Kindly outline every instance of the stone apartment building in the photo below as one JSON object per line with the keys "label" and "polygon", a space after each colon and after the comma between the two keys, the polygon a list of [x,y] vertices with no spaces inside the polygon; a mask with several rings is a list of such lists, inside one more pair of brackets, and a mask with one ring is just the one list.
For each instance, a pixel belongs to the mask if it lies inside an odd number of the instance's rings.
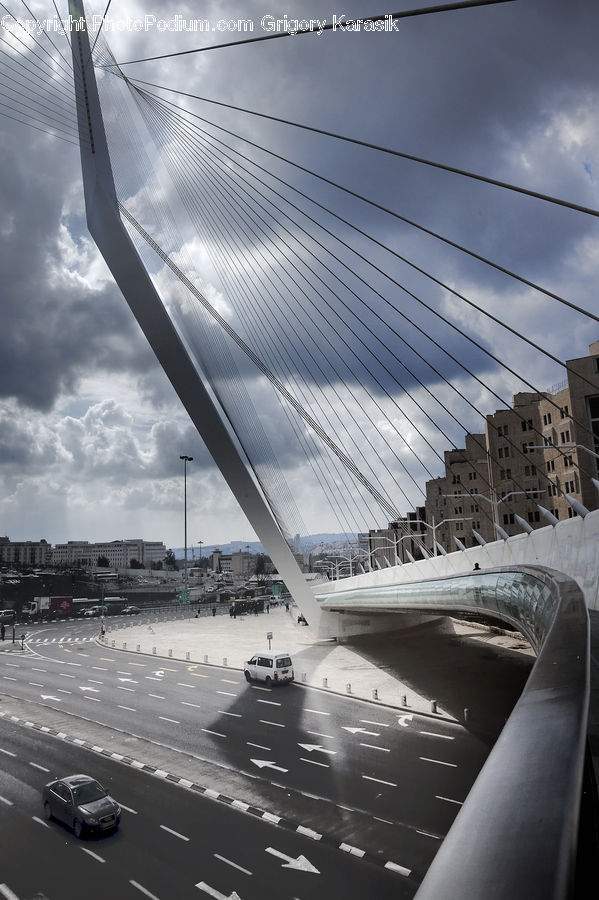
{"label": "stone apartment building", "polygon": [[0,536],[0,564],[6,566],[10,566],[11,564],[29,566],[37,568],[46,566],[51,563],[51,559],[52,547],[44,538],[39,541],[11,541],[8,536]]}
{"label": "stone apartment building", "polygon": [[[547,392],[524,392],[515,394],[511,408],[498,410],[486,418],[484,434],[466,434],[464,448],[446,451],[444,455],[445,473],[426,483],[426,502],[423,514],[410,513],[407,517],[424,518],[427,524],[423,537],[429,552],[434,552],[434,540],[449,552],[461,546],[474,546],[481,538],[485,543],[577,515],[576,503],[589,510],[599,508],[599,340],[589,346],[589,356],[566,361],[567,379]],[[399,523],[390,523],[388,528],[370,532],[370,550],[375,550],[385,542],[393,542]],[[412,553],[417,559],[422,552]]]}

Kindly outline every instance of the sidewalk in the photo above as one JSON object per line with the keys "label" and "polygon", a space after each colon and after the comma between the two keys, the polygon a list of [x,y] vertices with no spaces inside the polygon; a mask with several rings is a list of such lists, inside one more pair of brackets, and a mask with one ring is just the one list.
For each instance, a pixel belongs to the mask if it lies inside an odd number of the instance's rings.
{"label": "sidewalk", "polygon": [[[249,614],[232,619],[229,615],[208,616],[150,624],[105,620],[107,645],[148,654],[241,669],[254,652],[268,648],[267,632],[272,632],[271,649],[286,651],[292,656],[296,680],[317,688],[422,712],[436,711],[440,714],[462,720],[467,708],[469,717],[504,722],[520,692],[534,659],[531,649],[521,636],[442,618],[399,632],[358,638],[347,644],[317,640],[308,627],[297,624],[298,609],[281,606],[256,616]],[[513,664],[506,668],[508,658]]]}

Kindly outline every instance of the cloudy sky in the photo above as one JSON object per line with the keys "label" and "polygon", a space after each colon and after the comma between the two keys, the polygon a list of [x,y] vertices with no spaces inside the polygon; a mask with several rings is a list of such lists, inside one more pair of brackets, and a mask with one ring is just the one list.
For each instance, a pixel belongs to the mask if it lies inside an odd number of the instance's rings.
{"label": "cloudy sky", "polygon": [[[15,540],[107,540],[137,536],[179,547],[183,542],[183,453],[195,458],[188,468],[188,541],[212,543],[256,538],[155,359],[86,230],[78,146],[0,117],[1,180],[0,229],[0,532]],[[518,0],[493,6],[406,19],[394,33],[325,32],[127,66],[129,76],[357,138],[599,209],[599,101],[596,47],[599,13],[591,0]],[[598,312],[599,224],[597,218],[268,121],[182,99],[171,99],[430,229],[586,309]],[[396,478],[388,493],[401,512],[422,500],[414,484],[441,472],[438,453],[482,426],[476,410],[491,412],[523,384],[495,363],[360,262],[358,272],[379,290],[365,319],[373,345],[385,343],[384,366],[375,363],[349,333],[345,338],[365,364],[344,371],[348,403],[363,410],[360,391],[369,386],[380,411],[376,439],[389,435],[380,455],[405,440],[405,469],[389,454],[386,463]],[[333,187],[297,178],[295,185],[563,360],[585,355],[590,342],[599,338],[599,325],[521,284]],[[391,11],[372,1],[338,6],[250,3],[165,3],[120,3],[110,10],[105,35],[117,62],[164,54],[237,37],[125,26],[148,15],[160,18],[250,19],[256,36],[264,34],[263,17],[298,19],[367,16]],[[564,378],[563,369],[444,290],[430,287],[413,269],[392,274],[538,388],[547,389]],[[237,360],[308,532],[339,531],[339,519],[311,486],[313,466],[285,437],[280,410],[248,362]],[[214,236],[187,233],[178,258],[187,260],[199,288],[236,327],[240,316],[215,264]],[[0,71],[5,115],[35,116],[10,90],[15,54],[1,44]],[[335,219],[321,220],[388,273],[389,255]],[[406,326],[403,338],[391,338],[380,321],[389,317],[382,295],[421,330]],[[321,371],[300,354],[294,365],[310,368],[309,377],[333,407],[339,400]],[[395,418],[386,403],[401,393],[390,371],[411,391]],[[142,203],[147,184],[129,192],[140,220],[153,221]],[[53,16],[52,2],[28,4],[40,19]],[[190,180],[209,192],[208,176],[188,167]],[[6,6],[16,17],[29,17],[22,3],[8,0]],[[406,349],[408,344],[434,363],[437,374]],[[426,342],[431,334],[453,359]],[[105,2],[86,6],[101,16]],[[66,53],[65,38],[52,36]]]}

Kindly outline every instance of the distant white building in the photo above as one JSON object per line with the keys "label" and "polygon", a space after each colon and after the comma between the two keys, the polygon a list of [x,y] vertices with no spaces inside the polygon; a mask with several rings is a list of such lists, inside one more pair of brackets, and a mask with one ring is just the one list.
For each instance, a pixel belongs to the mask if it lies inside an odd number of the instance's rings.
{"label": "distant white building", "polygon": [[97,566],[99,558],[105,558],[111,568],[130,568],[131,561],[135,560],[146,568],[151,568],[153,564],[164,560],[166,553],[166,548],[163,542],[150,542],[139,539],[128,539],[119,541],[90,543],[86,541],[70,541],[66,543],[55,545],[52,551],[52,564],[59,566],[69,566],[78,565],[86,567]]}

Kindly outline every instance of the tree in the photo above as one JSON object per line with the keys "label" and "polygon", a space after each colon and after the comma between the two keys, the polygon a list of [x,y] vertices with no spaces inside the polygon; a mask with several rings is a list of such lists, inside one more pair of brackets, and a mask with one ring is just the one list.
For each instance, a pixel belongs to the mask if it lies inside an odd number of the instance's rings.
{"label": "tree", "polygon": [[157,560],[159,561],[153,561],[151,564],[151,569],[154,570],[162,570],[163,566],[163,564],[162,560]]}
{"label": "tree", "polygon": [[129,568],[134,569],[140,569],[144,568],[144,565],[135,558],[131,558],[129,562]]}
{"label": "tree", "polygon": [[109,561],[107,557],[100,555],[102,556],[98,556],[97,562],[97,566],[99,567],[103,567],[108,568],[110,565]]}
{"label": "tree", "polygon": [[175,555],[172,549],[168,549],[165,556],[164,560],[167,568],[173,569],[176,568],[176,560]]}
{"label": "tree", "polygon": [[265,555],[261,553],[258,553],[256,558],[255,571],[255,575],[261,575],[265,573]]}

